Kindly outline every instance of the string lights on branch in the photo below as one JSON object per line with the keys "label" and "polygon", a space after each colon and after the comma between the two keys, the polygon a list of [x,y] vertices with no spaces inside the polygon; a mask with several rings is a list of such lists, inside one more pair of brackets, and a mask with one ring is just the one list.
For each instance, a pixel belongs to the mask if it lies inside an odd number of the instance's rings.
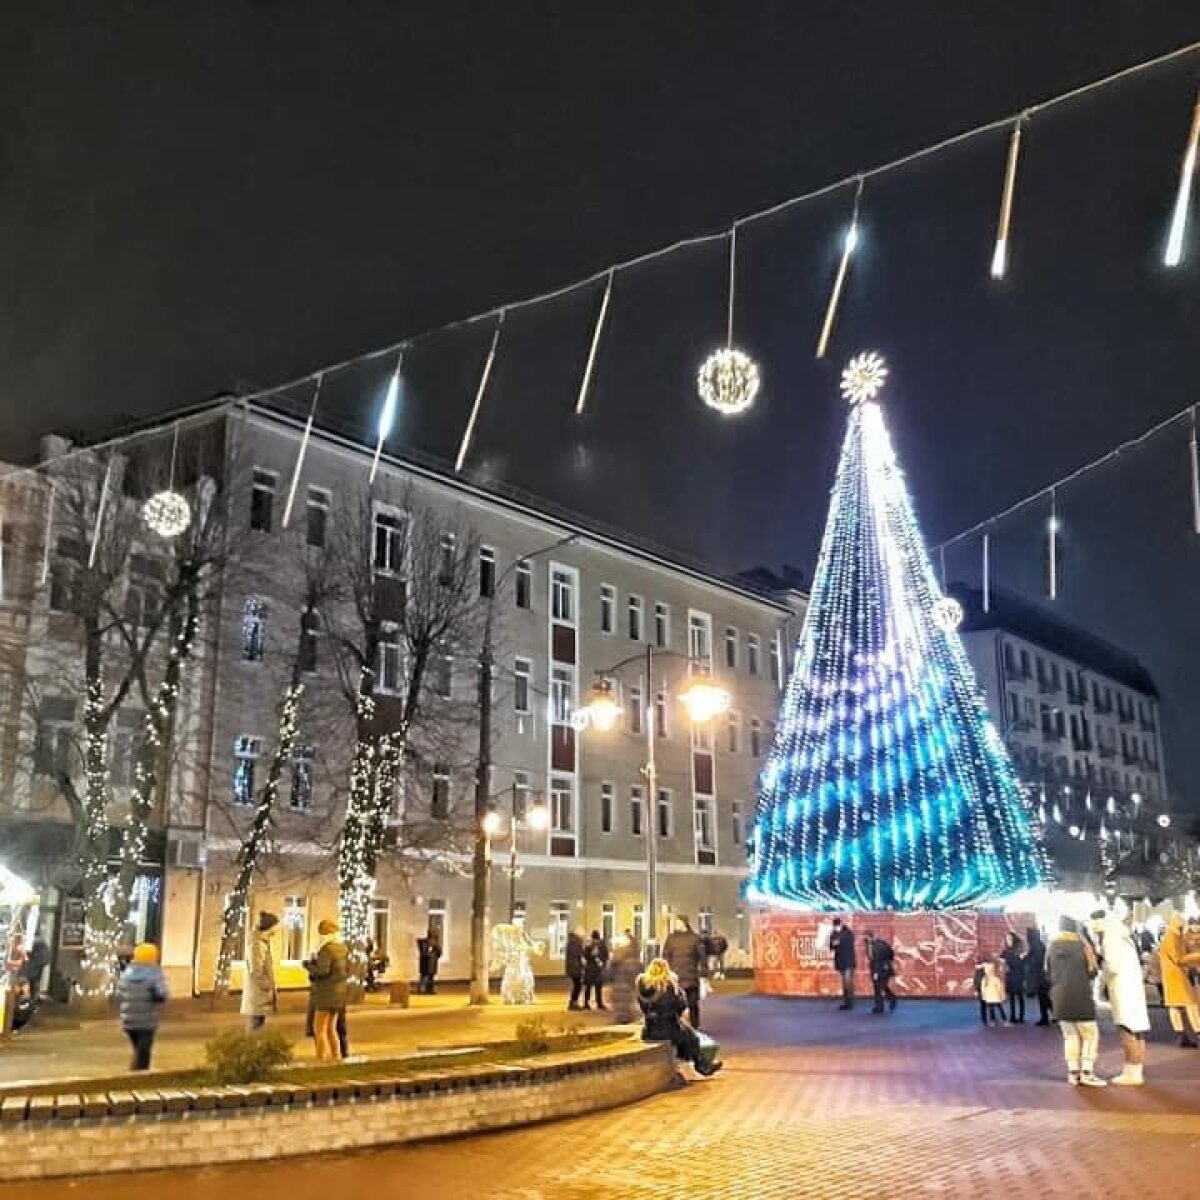
{"label": "string lights on branch", "polygon": [[1187,141],[1181,163],[1179,181],[1164,253],[1164,264],[1172,268],[1180,265],[1184,256],[1185,240],[1200,138],[1200,93],[1198,91]]}
{"label": "string lights on branch", "polygon": [[733,346],[736,277],[737,223],[730,230],[729,241],[726,338],[724,347],[710,354],[700,367],[697,378],[697,388],[702,401],[709,407],[724,415],[738,415],[749,409],[757,396],[760,386],[760,372],[758,366],[750,356]]}
{"label": "string lights on branch", "polygon": [[849,268],[851,258],[858,244],[859,236],[858,217],[865,180],[865,175],[858,175],[850,224],[843,237],[842,251],[817,345],[815,357],[820,359],[825,357],[837,316],[841,296]]}
{"label": "string lights on branch", "polygon": [[472,440],[478,416],[494,363],[506,311],[502,309],[499,313],[493,333],[472,407],[463,433],[455,463],[455,472],[461,472]]}

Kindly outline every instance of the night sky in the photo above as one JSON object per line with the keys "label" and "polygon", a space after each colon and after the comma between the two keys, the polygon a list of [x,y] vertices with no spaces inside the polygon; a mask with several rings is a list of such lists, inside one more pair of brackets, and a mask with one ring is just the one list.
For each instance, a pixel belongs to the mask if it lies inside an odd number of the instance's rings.
{"label": "night sky", "polygon": [[[94,4],[9,5],[0,55],[0,458],[28,458],[41,431],[88,429],[176,409],[229,389],[260,387],[573,279],[995,117],[1200,37],[1197,3],[792,3]],[[1200,54],[1036,118],[1026,130],[1007,280],[987,277],[1006,145],[1002,131],[866,186],[861,243],[828,362],[812,357],[852,193],[849,189],[742,231],[737,341],[761,362],[765,388],[754,411],[733,422],[702,408],[693,391],[697,362],[724,338],[725,246],[717,243],[618,275],[586,417],[572,415],[600,287],[509,316],[469,467],[731,570],[762,562],[813,566],[844,417],[835,382],[847,355],[869,345],[890,358],[889,420],[931,542],[952,535],[1199,397],[1200,203],[1195,206],[1186,268],[1165,272],[1160,256],[1200,70]],[[1197,618],[1200,540],[1191,534],[1185,428],[1059,495],[1065,542],[1063,613],[1136,652],[1158,677],[1166,708],[1167,760],[1183,803],[1200,809]],[[417,342],[394,445],[452,460],[490,335],[483,325]],[[993,530],[995,583],[1037,596],[1042,509]],[[321,410],[328,419],[363,423],[381,398],[386,361],[329,381]],[[950,577],[978,581],[978,543],[949,556]]]}

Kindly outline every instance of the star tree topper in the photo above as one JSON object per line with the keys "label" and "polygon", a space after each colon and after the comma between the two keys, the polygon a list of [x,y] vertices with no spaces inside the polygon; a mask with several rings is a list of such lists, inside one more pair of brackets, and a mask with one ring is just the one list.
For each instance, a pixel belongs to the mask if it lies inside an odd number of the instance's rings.
{"label": "star tree topper", "polygon": [[874,352],[864,352],[852,358],[842,373],[840,388],[843,397],[853,406],[875,399],[882,390],[888,374],[888,369],[882,356]]}

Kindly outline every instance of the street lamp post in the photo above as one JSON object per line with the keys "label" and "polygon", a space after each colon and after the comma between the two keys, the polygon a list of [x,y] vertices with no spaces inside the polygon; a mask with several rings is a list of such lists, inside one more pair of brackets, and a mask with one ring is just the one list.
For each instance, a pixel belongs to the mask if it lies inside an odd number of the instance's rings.
{"label": "street lamp post", "polygon": [[[525,815],[519,814],[518,794],[521,789],[515,782],[511,790],[509,877],[509,924],[515,923],[516,903],[516,880],[520,872],[519,863],[519,835],[523,823],[528,827],[535,830],[546,829],[548,822],[548,813],[543,804],[534,805]],[[490,810],[485,818],[484,829],[490,839],[501,829],[501,818],[495,810]]]}
{"label": "street lamp post", "polygon": [[[651,953],[657,949],[658,890],[657,885],[657,778],[656,741],[658,733],[656,721],[657,707],[654,686],[654,660],[657,653],[653,644],[647,644],[644,657],[645,681],[644,725],[646,734],[646,758],[642,771],[647,791],[644,821],[646,844],[646,949]],[[677,652],[660,650],[659,656],[682,659],[691,665],[701,667],[703,672],[695,675],[681,697],[694,722],[702,723],[730,707],[730,695],[708,676],[708,664]],[[621,712],[613,693],[610,678],[624,668],[644,658],[639,654],[626,659],[599,673],[591,703],[580,710],[578,724],[581,729],[590,723],[603,733],[612,728]]]}
{"label": "street lamp post", "polygon": [[576,540],[579,534],[570,534],[549,545],[513,560],[495,580],[487,604],[478,675],[478,743],[474,803],[474,839],[472,865],[472,894],[469,1003],[474,1007],[489,1003],[486,930],[490,893],[489,836],[485,826],[489,808],[489,779],[491,767],[491,730],[495,600],[503,584],[519,565],[552,552]]}

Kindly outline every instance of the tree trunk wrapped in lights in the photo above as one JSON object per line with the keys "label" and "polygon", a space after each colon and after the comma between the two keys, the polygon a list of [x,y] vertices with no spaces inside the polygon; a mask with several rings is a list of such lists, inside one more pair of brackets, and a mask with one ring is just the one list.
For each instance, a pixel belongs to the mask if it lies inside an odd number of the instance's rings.
{"label": "tree trunk wrapped in lights", "polygon": [[1037,885],[1042,872],[1024,796],[1009,757],[980,696],[956,627],[962,610],[940,591],[876,397],[887,371],[877,356],[861,356],[843,375],[843,390],[852,405],[812,593],[773,744],[761,776],[749,894],[763,903],[804,907],[907,911],[976,905]]}

